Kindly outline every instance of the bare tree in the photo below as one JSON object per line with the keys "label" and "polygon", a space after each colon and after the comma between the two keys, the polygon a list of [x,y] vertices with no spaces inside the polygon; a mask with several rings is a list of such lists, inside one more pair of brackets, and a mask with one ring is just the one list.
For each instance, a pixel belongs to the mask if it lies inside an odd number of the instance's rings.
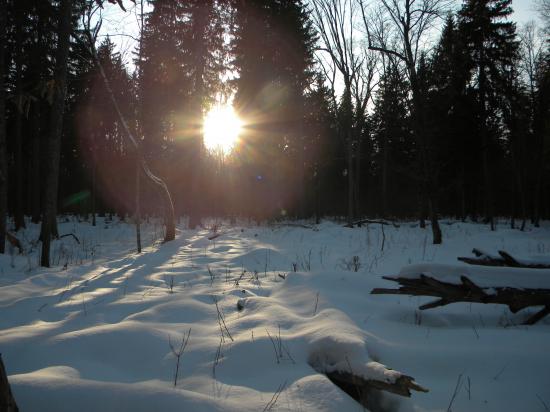
{"label": "bare tree", "polygon": [[369,14],[364,0],[359,0],[363,19],[364,28],[367,33],[369,49],[380,52],[392,59],[396,59],[404,64],[407,76],[410,84],[412,99],[411,104],[414,132],[419,149],[420,161],[422,169],[422,196],[426,199],[433,232],[433,244],[442,244],[442,236],[438,220],[435,172],[429,153],[426,132],[426,110],[425,97],[422,93],[417,72],[417,62],[423,49],[428,33],[433,27],[435,22],[443,16],[448,9],[449,0],[378,0],[378,12],[381,16],[376,27],[378,33],[384,37],[371,35],[372,24],[369,20]]}
{"label": "bare tree", "polygon": [[[140,146],[119,106],[109,80],[99,59],[95,45],[102,23],[101,14],[97,19],[96,24],[92,25],[93,18],[95,13],[101,6],[101,2],[91,0],[85,12],[82,16],[82,25],[87,41],[87,46],[92,56],[94,62],[103,80],[105,87],[127,138],[135,150],[139,166],[147,178],[158,187],[164,198],[164,202],[165,242],[170,241],[175,239],[175,214],[171,194],[165,182],[154,174],[150,170],[140,149]],[[96,8],[95,3],[100,3]],[[139,202],[137,198],[135,202]],[[121,3],[118,4],[122,7]]]}
{"label": "bare tree", "polygon": [[520,54],[521,58],[520,62],[523,75],[525,81],[528,89],[531,102],[534,107],[535,92],[536,90],[536,76],[537,66],[543,53],[543,39],[537,35],[537,27],[534,21],[528,21],[522,28],[519,35],[521,52]]}
{"label": "bare tree", "polygon": [[550,0],[538,0],[537,7],[538,5],[538,10],[543,21],[545,25],[544,28],[547,34],[550,34]]}
{"label": "bare tree", "polygon": [[[346,145],[347,176],[348,185],[347,204],[347,220],[350,225],[354,217],[354,201],[357,197],[357,188],[358,182],[356,176],[359,165],[359,136],[368,101],[372,96],[374,72],[376,63],[376,59],[371,55],[365,55],[357,41],[354,26],[358,9],[356,0],[312,0],[312,18],[316,29],[320,37],[320,47],[318,51],[318,60],[322,70],[329,81],[334,105],[339,107],[339,114],[338,119],[339,133]],[[338,82],[344,83],[339,105],[336,91]]]}

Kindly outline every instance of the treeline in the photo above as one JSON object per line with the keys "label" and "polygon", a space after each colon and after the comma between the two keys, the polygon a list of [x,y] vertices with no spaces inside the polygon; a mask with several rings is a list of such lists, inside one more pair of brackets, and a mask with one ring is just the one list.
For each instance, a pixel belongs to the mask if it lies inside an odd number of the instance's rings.
{"label": "treeline", "polygon": [[[547,1],[540,2],[544,28],[529,24],[519,28],[511,21],[511,0],[465,0],[461,5],[443,0],[422,0],[420,8],[411,8],[411,1],[311,0],[207,0],[120,2],[138,21],[140,29],[130,65],[124,63],[112,40],[100,30],[96,42],[98,62],[90,49],[87,22],[100,23],[102,2],[97,0],[0,0],[0,219],[0,252],[3,248],[5,213],[13,217],[14,231],[24,226],[26,214],[35,222],[48,222],[55,237],[55,213],[113,213],[133,215],[139,203],[142,214],[162,214],[158,189],[144,180],[138,158],[145,158],[151,170],[168,184],[177,216],[188,215],[193,226],[205,215],[248,216],[256,219],[334,215],[346,215],[349,221],[366,216],[430,219],[434,228],[442,215],[492,222],[497,215],[513,217],[522,228],[529,219],[536,225],[550,216],[550,52]],[[245,125],[238,147],[228,156],[207,152],[202,142],[201,121],[212,105],[231,100]],[[129,142],[121,118],[111,103],[113,96],[140,147],[137,152]],[[110,91],[99,71],[98,60],[108,79]],[[67,35],[66,57],[62,50]]]}

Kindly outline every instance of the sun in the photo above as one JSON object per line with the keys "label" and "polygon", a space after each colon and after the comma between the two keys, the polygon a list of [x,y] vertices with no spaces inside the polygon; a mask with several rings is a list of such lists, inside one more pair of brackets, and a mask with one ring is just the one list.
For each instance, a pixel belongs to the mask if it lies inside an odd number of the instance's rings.
{"label": "sun", "polygon": [[238,141],[242,126],[242,123],[231,106],[216,106],[205,116],[203,127],[203,139],[206,149],[212,152],[220,152],[224,155],[228,155],[234,148]]}

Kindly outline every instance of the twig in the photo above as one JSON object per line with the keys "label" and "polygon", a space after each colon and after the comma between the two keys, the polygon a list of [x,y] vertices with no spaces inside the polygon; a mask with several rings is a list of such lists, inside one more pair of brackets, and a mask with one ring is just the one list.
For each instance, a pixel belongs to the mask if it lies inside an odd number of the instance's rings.
{"label": "twig", "polygon": [[171,351],[176,358],[176,367],[174,377],[174,387],[178,386],[177,385],[177,381],[179,372],[179,368],[181,356],[182,356],[188,343],[191,332],[191,327],[188,331],[187,335],[182,337],[182,340],[179,349],[178,348],[177,352],[172,344],[170,336],[168,336],[169,344]]}
{"label": "twig", "polygon": [[266,330],[267,334],[274,348],[275,355],[276,357],[276,361],[278,365],[280,362],[280,357],[274,340],[267,329]]}
{"label": "twig", "polygon": [[451,408],[454,401],[460,389],[461,385],[462,378],[462,374],[459,374],[458,377],[456,385],[451,399],[449,405],[447,409],[447,412],[451,412]]}
{"label": "twig", "polygon": [[267,403],[263,410],[263,412],[270,411],[275,405],[280,395],[285,388],[286,386],[286,381],[279,385],[279,386],[277,390],[274,394],[270,401]]}
{"label": "twig", "polygon": [[207,269],[210,276],[211,282],[210,281],[210,286],[212,286],[215,278],[215,275],[211,269],[209,265],[207,265]]}
{"label": "twig", "polygon": [[212,374],[213,372],[213,378],[216,378],[216,368],[222,356],[223,337],[220,337],[220,341],[219,344],[215,357],[213,365]]}
{"label": "twig", "polygon": [[216,307],[217,312],[217,316],[218,322],[222,336],[223,339],[224,335],[224,329],[227,336],[232,340],[230,341],[234,341],[234,340],[227,327],[225,321],[223,313],[219,307],[218,304],[217,298],[214,296],[212,296],[214,302]]}
{"label": "twig", "polygon": [[320,292],[317,292],[316,296],[315,307],[313,313],[314,317],[317,311],[319,298],[319,296]]}
{"label": "twig", "polygon": [[544,407],[546,411],[550,411],[550,408],[548,406],[541,397],[537,394],[535,394],[536,396],[542,404]]}
{"label": "twig", "polygon": [[507,364],[505,364],[502,368],[493,378],[494,381],[498,380],[498,379],[502,374],[505,370],[509,364],[508,362]]}

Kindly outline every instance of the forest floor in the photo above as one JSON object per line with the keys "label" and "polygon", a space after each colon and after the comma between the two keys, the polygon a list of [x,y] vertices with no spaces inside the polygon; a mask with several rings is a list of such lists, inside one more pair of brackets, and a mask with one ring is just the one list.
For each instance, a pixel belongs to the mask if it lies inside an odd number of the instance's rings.
{"label": "forest floor", "polygon": [[550,255],[550,223],[521,232],[500,224],[494,233],[486,225],[443,221],[443,245],[432,245],[429,229],[420,229],[415,222],[401,222],[400,227],[373,224],[352,230],[330,221],[311,226],[306,222],[261,226],[222,223],[217,229],[188,230],[181,224],[175,242],[160,243],[161,225],[143,224],[144,251],[136,255],[132,224],[99,219],[96,227],[68,216],[59,225],[59,234],[74,233],[81,243],[68,236],[53,243],[53,268],[38,268],[38,226],[32,225],[17,234],[24,244],[26,255],[0,255],[0,349],[20,411],[244,411],[362,411],[362,407],[320,373],[343,361],[354,367],[375,361],[415,378],[429,393],[413,392],[411,399],[385,393],[373,395],[373,411],[550,411],[550,316],[533,326],[520,325],[533,310],[513,314],[504,306],[458,303],[426,311],[417,308],[431,298],[369,294],[374,287],[395,287],[381,275],[397,275],[407,264],[438,263],[467,267],[456,256],[470,256],[473,246],[493,253],[502,249],[522,258]]}

